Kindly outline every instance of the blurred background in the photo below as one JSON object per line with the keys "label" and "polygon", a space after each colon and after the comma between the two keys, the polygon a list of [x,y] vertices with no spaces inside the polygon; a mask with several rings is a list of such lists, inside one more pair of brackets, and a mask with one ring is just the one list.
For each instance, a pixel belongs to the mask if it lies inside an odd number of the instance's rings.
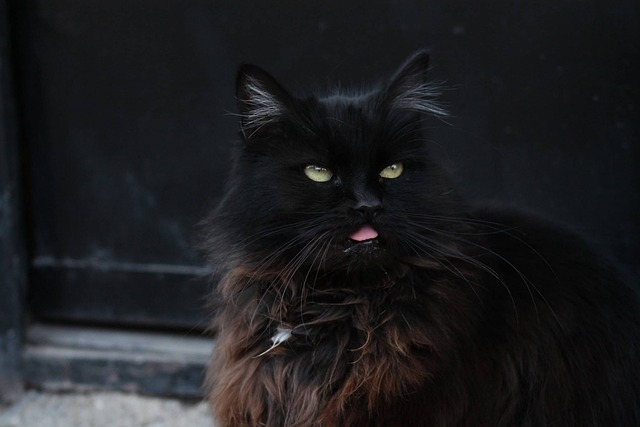
{"label": "blurred background", "polygon": [[[208,267],[194,249],[198,223],[216,202],[229,166],[228,151],[237,134],[234,94],[235,70],[240,63],[252,62],[266,69],[293,91],[302,94],[336,85],[360,87],[387,77],[417,48],[431,51],[432,78],[446,85],[442,100],[452,115],[446,122],[429,121],[429,144],[456,175],[461,189],[471,200],[493,200],[517,205],[566,222],[617,258],[636,279],[640,274],[640,102],[640,3],[632,0],[575,0],[470,2],[459,0],[399,1],[255,1],[229,2],[204,0],[16,0],[2,2],[2,149],[0,153],[0,194],[6,194],[6,220],[0,242],[14,261],[1,260],[0,292],[5,293],[5,330],[27,330],[34,323],[200,334],[209,321],[204,298],[213,285],[206,277]],[[0,331],[7,355],[23,341]],[[29,359],[21,365],[28,378],[49,375],[31,372]],[[24,360],[17,352],[5,360]]]}

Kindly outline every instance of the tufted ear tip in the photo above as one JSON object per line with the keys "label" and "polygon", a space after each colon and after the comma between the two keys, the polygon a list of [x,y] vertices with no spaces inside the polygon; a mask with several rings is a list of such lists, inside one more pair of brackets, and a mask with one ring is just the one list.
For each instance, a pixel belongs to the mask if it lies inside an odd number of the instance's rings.
{"label": "tufted ear tip", "polygon": [[244,64],[239,66],[236,76],[236,96],[241,117],[241,125],[243,134],[247,137],[254,136],[263,126],[280,121],[286,113],[291,97],[283,87],[268,73],[262,69],[252,64]]}
{"label": "tufted ear tip", "polygon": [[435,84],[429,82],[427,77],[430,58],[429,53],[425,50],[419,50],[409,57],[397,71],[391,79],[387,89],[386,99],[390,109],[404,109],[439,116],[446,116],[447,112],[438,104],[437,98],[440,94],[440,88]]}
{"label": "tufted ear tip", "polygon": [[410,73],[416,75],[421,75],[425,78],[429,67],[430,59],[430,55],[426,49],[422,49],[415,52],[406,59],[402,66],[398,70],[397,74],[403,73]]}

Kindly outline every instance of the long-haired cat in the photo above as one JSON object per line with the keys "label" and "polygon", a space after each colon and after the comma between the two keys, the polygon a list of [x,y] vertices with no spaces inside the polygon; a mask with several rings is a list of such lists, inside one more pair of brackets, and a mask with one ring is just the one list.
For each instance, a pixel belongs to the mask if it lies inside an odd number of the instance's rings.
{"label": "long-haired cat", "polygon": [[426,115],[445,115],[435,98],[438,91],[427,79],[428,54],[419,51],[384,85],[365,93],[294,97],[265,71],[249,64],[239,68],[236,91],[241,117],[241,137],[225,194],[207,224],[206,246],[218,278],[214,329],[218,337],[207,380],[212,408],[221,426],[315,427],[386,426],[640,426],[640,315],[637,295],[598,254],[564,228],[513,210],[468,207],[425,147],[422,122]]}

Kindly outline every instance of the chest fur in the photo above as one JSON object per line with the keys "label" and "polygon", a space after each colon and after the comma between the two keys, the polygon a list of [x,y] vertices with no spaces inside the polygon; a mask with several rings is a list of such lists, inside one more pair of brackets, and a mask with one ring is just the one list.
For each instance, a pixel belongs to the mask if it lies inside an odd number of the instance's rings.
{"label": "chest fur", "polygon": [[[217,414],[229,425],[305,426],[368,425],[368,420],[353,420],[347,418],[376,412],[378,406],[392,403],[411,393],[425,381],[426,354],[430,345],[428,337],[416,323],[409,318],[411,310],[403,310],[403,302],[357,296],[339,301],[322,301],[306,306],[303,313],[290,318],[286,323],[267,322],[258,328],[237,322],[221,331],[218,341],[221,348],[234,349],[216,357],[209,374],[213,389],[213,403]],[[362,410],[353,410],[357,405]]]}

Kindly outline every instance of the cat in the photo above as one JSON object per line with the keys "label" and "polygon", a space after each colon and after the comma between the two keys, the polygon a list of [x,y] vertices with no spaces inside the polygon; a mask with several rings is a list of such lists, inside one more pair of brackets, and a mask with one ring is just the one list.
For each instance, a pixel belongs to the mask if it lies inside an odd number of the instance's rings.
{"label": "cat", "polygon": [[635,289],[625,284],[614,267],[576,235],[549,221],[508,208],[468,206],[426,147],[423,122],[426,116],[444,117],[446,113],[437,100],[439,89],[427,79],[429,55],[421,50],[409,58],[387,82],[367,92],[295,97],[266,72],[252,64],[239,67],[236,86],[241,131],[225,193],[206,223],[205,244],[218,281],[214,297],[216,346],[207,374],[208,395],[219,426],[318,427],[387,426],[640,426],[640,307]]}

